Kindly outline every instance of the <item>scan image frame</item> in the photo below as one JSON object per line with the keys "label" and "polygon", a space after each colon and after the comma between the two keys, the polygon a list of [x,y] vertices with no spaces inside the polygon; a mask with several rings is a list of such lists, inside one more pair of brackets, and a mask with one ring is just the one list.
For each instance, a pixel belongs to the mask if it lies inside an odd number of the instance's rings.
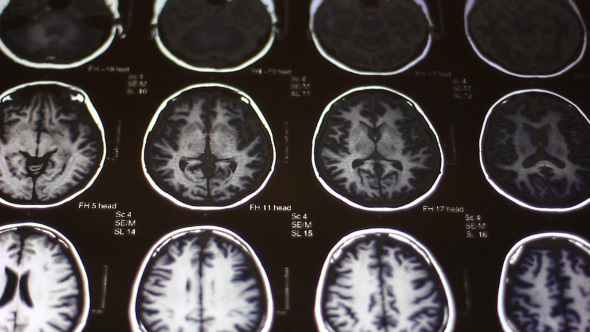
{"label": "scan image frame", "polygon": [[[8,57],[15,62],[21,65],[33,68],[42,69],[69,69],[78,67],[93,60],[105,52],[112,44],[117,34],[124,32],[120,22],[121,18],[118,8],[119,6],[119,0],[100,0],[105,2],[106,5],[110,10],[113,16],[113,25],[108,39],[97,49],[89,55],[79,60],[69,63],[60,64],[45,62],[35,62],[21,58],[9,49],[0,38],[0,50]],[[0,0],[0,13],[2,13],[11,0]]]}
{"label": "scan image frame", "polygon": [[[372,75],[387,76],[402,73],[415,65],[421,61],[426,57],[430,50],[433,38],[432,36],[432,32],[429,32],[426,44],[422,52],[411,61],[400,68],[388,71],[379,71],[361,70],[353,68],[334,57],[322,46],[318,36],[316,35],[314,26],[315,14],[317,10],[324,0],[312,0],[309,11],[310,20],[309,21],[309,30],[316,49],[322,56],[324,58],[339,68],[352,73],[360,75]],[[425,0],[411,0],[422,9],[422,11],[431,29],[434,25],[432,20]]]}
{"label": "scan image frame", "polygon": [[261,328],[257,332],[270,332],[274,319],[274,304],[273,295],[267,273],[264,268],[256,253],[248,243],[238,235],[231,230],[216,226],[203,225],[205,226],[191,226],[175,230],[160,237],[158,241],[152,245],[145,255],[138,269],[132,286],[128,310],[128,319],[133,332],[147,332],[139,322],[136,311],[138,292],[140,288],[143,275],[149,263],[158,253],[161,249],[166,247],[171,242],[190,233],[196,234],[209,231],[215,235],[226,239],[233,244],[237,246],[239,245],[256,266],[266,296],[267,304],[264,321]]}
{"label": "scan image frame", "polygon": [[177,65],[189,70],[201,72],[212,72],[225,73],[238,71],[247,67],[256,62],[266,55],[273,45],[277,32],[277,24],[278,20],[276,14],[273,0],[259,0],[266,8],[271,20],[271,29],[269,39],[259,52],[247,60],[236,66],[224,68],[206,67],[195,66],[183,60],[172,53],[164,44],[160,36],[157,28],[158,24],[159,15],[168,0],[155,0],[153,8],[153,16],[151,21],[151,25],[153,29],[153,36],[158,48],[166,57]]}
{"label": "scan image frame", "polygon": [[57,202],[48,204],[18,204],[7,201],[0,197],[0,203],[17,208],[23,208],[42,209],[55,207],[70,202],[90,188],[95,182],[102,171],[106,158],[107,145],[106,144],[105,132],[102,121],[90,98],[85,91],[78,87],[61,82],[55,81],[37,81],[19,85],[4,92],[0,95],[0,102],[9,95],[23,88],[32,86],[43,85],[56,85],[63,88],[75,91],[84,97],[84,103],[92,119],[100,132],[102,148],[103,151],[98,164],[97,169],[93,176],[89,179],[87,184],[79,190]]}

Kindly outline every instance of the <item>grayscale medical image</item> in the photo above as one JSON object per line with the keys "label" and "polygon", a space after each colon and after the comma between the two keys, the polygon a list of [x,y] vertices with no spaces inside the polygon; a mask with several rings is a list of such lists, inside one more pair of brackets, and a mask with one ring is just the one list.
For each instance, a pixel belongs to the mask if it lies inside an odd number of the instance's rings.
{"label": "grayscale medical image", "polygon": [[86,94],[78,88],[57,82],[35,82],[11,89],[0,96],[0,202],[16,207],[29,208],[41,208],[59,205],[71,200],[92,185],[101,170],[105,157],[104,131],[97,113]]}
{"label": "grayscale medical image", "polygon": [[568,69],[578,62],[583,55],[587,42],[586,29],[581,16],[574,2],[570,0],[469,0],[467,4],[465,22],[468,37],[473,47],[481,58],[489,64],[509,74],[520,76],[553,76],[559,74]]}
{"label": "grayscale medical image", "polygon": [[130,305],[130,322],[134,331],[148,332],[165,331],[234,332],[266,332],[270,330],[273,317],[273,302],[266,274],[256,255],[246,242],[229,230],[211,226],[196,226],[175,231],[165,236],[148,253],[137,276]]}
{"label": "grayscale medical image", "polygon": [[193,70],[236,70],[257,59],[267,52],[274,37],[274,25],[276,20],[271,0],[164,0],[160,8],[156,8],[157,29],[159,46],[167,56],[180,65]]}
{"label": "grayscale medical image", "polygon": [[79,65],[86,60],[101,53],[112,41],[115,32],[116,18],[118,18],[117,7],[118,1],[108,0],[10,0],[2,10],[0,17],[0,36],[3,51],[14,60],[27,66],[53,68],[67,67],[72,64]]}
{"label": "grayscale medical image", "polygon": [[275,153],[271,132],[262,114],[252,100],[244,94],[230,87],[219,85],[200,85],[187,88],[164,102],[154,117],[146,134],[143,158],[145,175],[157,191],[175,203],[184,207],[196,209],[215,209],[232,207],[241,204],[258,193],[265,185],[274,169]]}
{"label": "grayscale medical image", "polygon": [[0,331],[13,332],[78,332],[84,329],[89,311],[89,294],[87,276],[76,250],[64,236],[47,226],[33,223],[11,224],[0,227]]}
{"label": "grayscale medical image", "polygon": [[505,332],[529,332],[550,331],[555,332],[578,331],[590,331],[590,247],[587,241],[573,235],[558,233],[545,233],[528,237],[516,244],[507,257],[503,268],[498,301],[498,313]]}
{"label": "grayscale medical image", "polygon": [[590,123],[581,110],[561,96],[542,90],[525,90],[512,93],[504,97],[489,110],[482,132],[480,142],[480,156],[481,164],[487,179],[498,192],[520,205],[533,209],[549,211],[566,211],[583,206],[590,201],[590,159],[588,151],[590,144]]}
{"label": "grayscale medical image", "polygon": [[372,209],[393,210],[413,206],[423,199],[433,191],[442,174],[443,157],[439,142],[434,130],[416,103],[395,91],[379,87],[370,87],[352,90],[338,97],[326,108],[317,126],[314,140],[313,163],[316,175],[326,190],[349,205],[363,209]]}
{"label": "grayscale medical image", "polygon": [[317,326],[321,332],[413,332],[453,331],[455,315],[454,303],[450,289],[443,273],[428,250],[414,239],[406,234],[389,229],[369,229],[350,234],[336,245],[325,262],[316,295],[315,313]]}
{"label": "grayscale medical image", "polygon": [[430,25],[426,3],[421,0],[313,0],[311,7],[311,19],[310,26],[314,41],[321,54],[330,61],[344,69],[361,74],[381,73],[386,74],[391,74],[403,71],[417,62],[425,55],[431,42]]}

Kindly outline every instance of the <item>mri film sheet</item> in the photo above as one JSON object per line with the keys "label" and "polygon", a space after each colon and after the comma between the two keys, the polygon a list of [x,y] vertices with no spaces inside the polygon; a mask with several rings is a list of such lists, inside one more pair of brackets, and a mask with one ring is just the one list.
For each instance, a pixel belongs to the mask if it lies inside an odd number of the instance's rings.
{"label": "mri film sheet", "polygon": [[590,59],[587,48],[590,1],[577,0],[0,0],[0,332],[588,332],[590,299]]}

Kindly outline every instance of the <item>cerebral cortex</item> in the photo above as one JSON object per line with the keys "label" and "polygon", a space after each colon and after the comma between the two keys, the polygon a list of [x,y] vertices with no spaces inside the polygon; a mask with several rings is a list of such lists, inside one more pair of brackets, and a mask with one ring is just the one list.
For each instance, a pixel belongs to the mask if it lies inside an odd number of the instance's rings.
{"label": "cerebral cortex", "polygon": [[431,190],[441,173],[442,154],[436,136],[425,119],[413,103],[400,95],[386,90],[372,89],[357,91],[346,95],[335,102],[327,109],[318,127],[314,149],[315,163],[320,179],[343,200],[367,208],[400,208],[418,200]]}
{"label": "cerebral cortex", "polygon": [[424,10],[426,5],[423,1],[405,0],[316,0],[319,4],[316,10],[312,9],[313,33],[319,46],[330,58],[344,66],[353,70],[365,72],[394,72],[399,71],[420,57],[427,47],[430,36],[430,24]]}
{"label": "cerebral cortex", "polygon": [[177,58],[193,67],[222,69],[238,66],[253,58],[262,51],[273,36],[273,21],[268,7],[260,0],[167,0],[158,16],[158,30],[159,36],[165,48]]}
{"label": "cerebral cortex", "polygon": [[466,19],[466,28],[472,44],[485,60],[511,73],[519,75],[539,76],[556,74],[566,69],[580,58],[586,38],[586,31],[581,17],[572,1],[568,0],[472,0]]}
{"label": "cerebral cortex", "polygon": [[88,292],[85,273],[74,248],[65,241],[60,234],[44,226],[32,224],[20,224],[16,226],[7,225],[0,229],[0,330],[10,332],[66,332],[81,331],[85,324],[88,313]]}
{"label": "cerebral cortex", "polygon": [[265,286],[269,283],[253,251],[245,246],[243,241],[234,234],[222,229],[209,229],[196,227],[167,237],[156,249],[149,254],[150,259],[144,269],[140,271],[134,309],[138,327],[144,332],[166,331],[237,332],[251,332],[268,331],[269,314],[267,309],[272,306],[269,294]]}
{"label": "cerebral cortex", "polygon": [[102,127],[97,116],[92,115],[93,110],[87,96],[78,89],[55,83],[42,83],[24,86],[4,95],[0,102],[0,198],[3,202],[16,206],[44,206],[60,204],[83,191],[93,182],[102,165],[104,157],[104,141]]}
{"label": "cerebral cortex", "polygon": [[347,237],[346,241],[341,241],[333,251],[333,256],[328,257],[316,296],[316,320],[321,331],[335,332],[417,332],[448,331],[452,309],[450,297],[445,288],[440,273],[434,266],[431,258],[426,256],[423,250],[417,250],[420,244],[406,236],[381,230]]}
{"label": "cerebral cortex", "polygon": [[510,262],[502,273],[505,278],[501,281],[504,292],[500,298],[500,315],[508,327],[507,332],[527,332],[548,331],[555,332],[578,331],[590,331],[590,256],[589,245],[584,241],[554,234],[537,237],[519,246],[519,251],[507,258]]}
{"label": "cerebral cortex", "polygon": [[158,187],[172,197],[176,201],[192,207],[226,207],[238,203],[258,191],[270,175],[274,158],[274,150],[269,130],[264,124],[260,114],[256,112],[253,105],[236,92],[224,87],[198,87],[186,91],[168,102],[159,114],[153,127],[147,136],[145,150],[145,166],[148,175]]}
{"label": "cerebral cortex", "polygon": [[104,0],[70,0],[66,1],[48,0],[11,0],[0,16],[0,37],[5,45],[16,57],[35,63],[65,64],[79,61],[91,55],[109,41],[114,28],[114,15],[108,7]]}
{"label": "cerebral cortex", "polygon": [[513,200],[534,208],[561,209],[572,208],[590,200],[590,123],[573,104],[558,96],[542,91],[519,92],[503,99],[490,110],[483,131],[481,143],[482,163],[489,180],[502,192]]}

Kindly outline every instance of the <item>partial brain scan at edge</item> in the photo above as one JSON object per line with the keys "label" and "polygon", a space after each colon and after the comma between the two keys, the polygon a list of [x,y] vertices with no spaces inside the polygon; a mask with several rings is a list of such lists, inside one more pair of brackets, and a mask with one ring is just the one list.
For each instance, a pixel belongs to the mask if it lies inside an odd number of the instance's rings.
{"label": "partial brain scan at edge", "polygon": [[451,332],[454,328],[456,316],[454,299],[450,286],[442,269],[427,248],[408,234],[393,229],[376,228],[357,231],[344,237],[332,248],[325,261],[317,286],[315,302],[315,319],[319,332],[409,331],[438,332]]}
{"label": "partial brain scan at edge", "polygon": [[491,107],[486,116],[480,136],[480,165],[488,181],[497,192],[520,206],[537,211],[552,212],[566,212],[581,208],[590,203],[590,159],[587,152],[590,145],[590,121],[578,107],[570,101],[559,95],[546,90],[535,89],[515,91],[501,98]]}
{"label": "partial brain scan at edge", "polygon": [[2,121],[0,131],[0,202],[18,208],[45,208],[57,206],[72,200],[92,186],[102,169],[106,155],[106,147],[104,129],[99,116],[87,94],[79,88],[59,82],[51,81],[41,81],[21,85],[4,92],[0,97],[0,117]]}
{"label": "partial brain scan at edge", "polygon": [[1,0],[0,5],[0,17],[1,31],[0,48],[4,54],[14,61],[27,67],[47,69],[68,69],[78,67],[94,59],[105,52],[109,48],[117,33],[122,29],[118,10],[119,0],[85,0],[61,1],[41,0],[37,1],[19,0]]}
{"label": "partial brain scan at edge", "polygon": [[352,0],[312,0],[310,7],[310,18],[309,27],[313,41],[319,53],[327,60],[338,67],[349,72],[361,75],[391,75],[403,72],[414,66],[426,56],[430,49],[432,41],[432,35],[431,31],[432,23],[426,2],[422,0],[374,0],[370,1]]}
{"label": "partial brain scan at edge", "polygon": [[497,312],[504,332],[555,331],[590,331],[590,308],[588,304],[588,295],[590,291],[590,245],[587,240],[576,235],[556,232],[554,233],[542,233],[529,236],[516,243],[506,256],[502,269],[497,300]]}
{"label": "partial brain scan at edge", "polygon": [[151,24],[155,32],[155,42],[162,53],[177,65],[190,70],[204,72],[232,72],[240,70],[254,63],[264,56],[270,49],[275,39],[277,19],[273,0],[218,0],[214,1],[206,0],[194,0],[189,4],[180,2],[183,0],[155,0],[154,5],[154,12]]}
{"label": "partial brain scan at edge", "polygon": [[430,195],[436,188],[443,174],[444,160],[439,139],[433,127],[418,105],[407,96],[388,88],[377,86],[369,86],[350,90],[334,99],[324,110],[318,123],[313,137],[312,156],[313,169],[317,179],[330,194],[353,207],[366,210],[387,212],[413,207]]}
{"label": "partial brain scan at edge", "polygon": [[2,270],[0,280],[2,299],[0,306],[0,331],[48,331],[81,332],[86,326],[90,305],[88,279],[85,268],[75,248],[70,241],[56,230],[38,223],[28,222],[4,225],[0,227],[0,266]]}
{"label": "partial brain scan at edge", "polygon": [[142,156],[144,175],[155,190],[175,204],[186,208],[198,210],[215,210],[233,208],[246,202],[264,189],[274,170],[276,159],[276,154],[272,133],[262,113],[252,99],[244,93],[232,87],[214,83],[191,85],[175,93],[163,102],[154,116],[145,135]]}
{"label": "partial brain scan at edge", "polygon": [[[263,266],[253,249],[241,237],[229,230],[214,226],[194,226],[176,230],[163,236],[147,253],[136,275],[129,305],[129,319],[133,332],[180,331],[222,331],[269,332],[274,318],[274,304],[269,281]],[[184,305],[177,305],[181,300]]]}
{"label": "partial brain scan at edge", "polygon": [[506,0],[502,1],[492,0],[467,0],[464,16],[464,28],[468,39],[475,53],[484,61],[491,66],[507,74],[519,77],[531,77],[544,78],[558,76],[575,66],[584,56],[587,45],[587,30],[581,15],[575,3],[571,0],[524,0],[514,1]]}

